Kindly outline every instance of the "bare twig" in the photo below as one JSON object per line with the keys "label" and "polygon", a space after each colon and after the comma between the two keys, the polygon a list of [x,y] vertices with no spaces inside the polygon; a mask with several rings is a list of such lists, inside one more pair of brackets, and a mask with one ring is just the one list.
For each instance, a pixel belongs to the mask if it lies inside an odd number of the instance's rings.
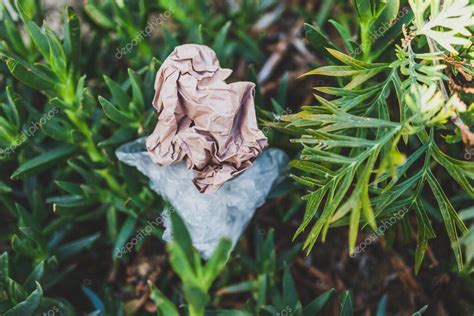
{"label": "bare twig", "polygon": [[298,36],[304,24],[304,19],[299,19],[295,25],[285,37],[276,44],[275,49],[258,74],[257,78],[260,84],[269,79],[271,75],[282,59],[289,48],[294,39]]}

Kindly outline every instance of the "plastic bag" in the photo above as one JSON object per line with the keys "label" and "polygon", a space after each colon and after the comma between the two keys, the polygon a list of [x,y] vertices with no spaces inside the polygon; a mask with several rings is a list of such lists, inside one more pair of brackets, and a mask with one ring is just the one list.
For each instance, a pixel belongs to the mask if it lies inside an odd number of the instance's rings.
{"label": "plastic bag", "polygon": [[[227,237],[235,244],[258,207],[264,203],[272,187],[283,179],[288,159],[287,155],[281,150],[272,148],[266,150],[254,161],[252,166],[236,178],[226,182],[217,192],[204,194],[199,192],[192,181],[195,171],[187,169],[184,161],[168,166],[159,166],[152,161],[145,147],[145,137],[121,146],[116,152],[118,159],[128,165],[136,167],[139,171],[150,179],[151,188],[160,195],[169,201],[183,219],[190,233],[194,246],[206,259],[211,256],[220,239]],[[167,217],[164,222],[166,228],[163,237],[166,241],[170,241],[172,237],[171,220]]]}

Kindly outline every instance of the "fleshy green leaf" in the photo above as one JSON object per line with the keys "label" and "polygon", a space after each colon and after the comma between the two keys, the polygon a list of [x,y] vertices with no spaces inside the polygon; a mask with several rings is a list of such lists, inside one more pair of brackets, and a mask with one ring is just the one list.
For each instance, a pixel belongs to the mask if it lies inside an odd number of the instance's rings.
{"label": "fleshy green leaf", "polygon": [[164,296],[164,294],[155,286],[149,281],[149,285],[150,289],[151,292],[150,297],[156,305],[160,313],[159,315],[162,316],[179,316],[179,314],[178,310],[174,304]]}
{"label": "fleshy green leaf", "polygon": [[13,179],[21,179],[29,177],[35,175],[44,170],[73,155],[77,148],[75,146],[67,145],[62,145],[53,149],[46,151],[38,156],[21,164],[14,172],[11,177]]}
{"label": "fleshy green leaf", "polygon": [[39,283],[36,281],[36,289],[23,301],[7,311],[2,315],[7,316],[32,316],[37,308],[39,307],[41,299],[43,295],[42,289]]}

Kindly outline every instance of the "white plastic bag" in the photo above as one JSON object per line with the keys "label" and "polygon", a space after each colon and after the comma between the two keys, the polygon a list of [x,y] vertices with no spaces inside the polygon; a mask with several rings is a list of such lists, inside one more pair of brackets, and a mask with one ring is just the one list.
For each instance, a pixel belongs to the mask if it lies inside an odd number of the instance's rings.
{"label": "white plastic bag", "polygon": [[[185,163],[181,162],[165,167],[155,164],[150,158],[145,146],[145,137],[132,142],[125,144],[116,151],[118,159],[128,165],[136,167],[143,174],[151,180],[151,188],[170,202],[182,218],[188,228],[194,245],[206,259],[211,256],[220,239],[225,237],[231,239],[234,246],[257,208],[263,204],[272,187],[283,179],[288,159],[287,155],[280,149],[267,149],[253,162],[253,166],[236,178],[226,182],[216,193],[200,193],[192,182],[194,171],[187,169]],[[167,241],[171,241],[171,220],[167,217],[164,222],[166,227],[163,238]]]}

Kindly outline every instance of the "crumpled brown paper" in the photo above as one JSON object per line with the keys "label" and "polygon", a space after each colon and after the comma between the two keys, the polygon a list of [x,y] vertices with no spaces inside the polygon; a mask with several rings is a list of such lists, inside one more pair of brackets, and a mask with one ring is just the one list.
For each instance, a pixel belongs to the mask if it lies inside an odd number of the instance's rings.
{"label": "crumpled brown paper", "polygon": [[233,178],[250,167],[253,161],[268,144],[265,136],[258,128],[253,98],[255,85],[250,82],[238,82],[227,84],[225,80],[233,70],[220,68],[219,62],[214,51],[207,46],[192,44],[177,46],[162,65],[157,74],[155,84],[155,95],[153,104],[158,114],[158,122],[153,133],[147,138],[146,145],[151,158],[155,163],[166,166],[182,160],[186,161],[188,169],[197,171],[193,181],[200,192],[214,192],[228,180]]}

